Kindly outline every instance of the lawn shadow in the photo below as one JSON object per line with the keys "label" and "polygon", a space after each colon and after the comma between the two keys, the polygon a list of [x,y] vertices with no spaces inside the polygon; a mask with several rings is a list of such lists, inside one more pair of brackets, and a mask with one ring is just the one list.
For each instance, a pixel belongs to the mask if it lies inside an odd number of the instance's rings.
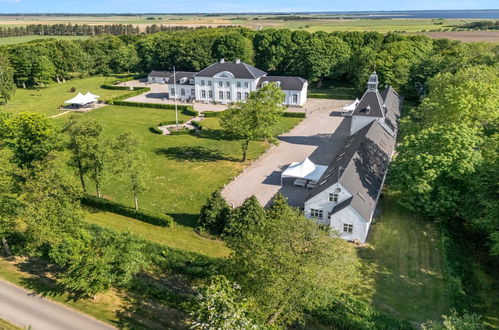
{"label": "lawn shadow", "polygon": [[33,276],[31,277],[22,279],[21,283],[23,287],[34,292],[35,293],[45,297],[52,297],[59,296],[65,293],[65,288],[58,284],[52,275],[57,271],[57,267],[37,258],[28,258],[17,265],[21,271],[25,272]]}
{"label": "lawn shadow", "polygon": [[186,226],[194,228],[196,227],[198,222],[199,214],[194,214],[174,213],[169,213],[168,215],[172,217],[176,223]]}
{"label": "lawn shadow", "polygon": [[231,157],[227,157],[223,155],[220,151],[200,146],[180,146],[182,147],[159,148],[155,150],[155,153],[159,155],[163,155],[170,159],[181,161],[206,162],[218,161],[220,160],[233,161],[238,161]]}
{"label": "lawn shadow", "polygon": [[201,130],[196,133],[196,137],[201,138],[216,140],[238,140],[235,138],[230,136],[225,132],[221,129],[204,129],[202,130]]}

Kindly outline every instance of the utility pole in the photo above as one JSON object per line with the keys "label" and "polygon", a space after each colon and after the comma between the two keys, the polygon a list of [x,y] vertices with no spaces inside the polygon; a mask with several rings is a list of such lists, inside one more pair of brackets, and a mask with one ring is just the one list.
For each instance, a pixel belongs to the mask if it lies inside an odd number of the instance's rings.
{"label": "utility pole", "polygon": [[178,119],[178,115],[177,102],[177,98],[176,81],[176,75],[175,66],[173,66],[173,70],[174,88],[174,103],[175,107],[176,123],[176,128],[178,131],[178,124],[179,126]]}

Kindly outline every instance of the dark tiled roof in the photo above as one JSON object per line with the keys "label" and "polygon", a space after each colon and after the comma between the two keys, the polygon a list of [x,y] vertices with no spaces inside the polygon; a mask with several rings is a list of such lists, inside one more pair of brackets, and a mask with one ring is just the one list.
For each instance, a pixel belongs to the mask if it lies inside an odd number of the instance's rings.
{"label": "dark tiled roof", "polygon": [[[382,185],[383,179],[388,169],[390,161],[395,145],[395,136],[390,135],[377,121],[373,121],[350,137],[329,166],[310,195],[309,199],[315,196],[338,182],[338,176],[340,183],[353,195],[349,203],[365,220],[370,221],[376,205]],[[334,208],[333,212],[337,212],[339,209]],[[338,172],[341,167],[341,173]]]}
{"label": "dark tiled roof", "polygon": [[169,78],[172,74],[172,72],[164,71],[151,71],[148,75],[148,77],[154,77],[165,78]]}
{"label": "dark tiled roof", "polygon": [[401,115],[400,111],[403,102],[403,98],[389,85],[386,89],[381,92],[381,96],[386,106],[385,121],[386,125],[394,132],[396,132],[398,128],[398,121]]}
{"label": "dark tiled roof", "polygon": [[201,77],[212,77],[217,74],[221,72],[226,71],[231,72],[235,78],[244,79],[255,79],[266,75],[267,73],[252,66],[246,63],[242,62],[237,63],[235,62],[217,62],[204,69],[197,73],[196,76]]}
{"label": "dark tiled roof", "polygon": [[259,88],[261,87],[263,82],[267,81],[268,82],[280,82],[280,86],[282,90],[287,90],[300,91],[304,88],[303,87],[307,81],[304,79],[299,77],[283,76],[266,76],[261,78],[258,87]]}
{"label": "dark tiled roof", "polygon": [[367,90],[362,97],[359,103],[354,111],[352,115],[355,116],[366,116],[379,117],[383,117],[383,100],[380,94],[377,89],[372,90]]}

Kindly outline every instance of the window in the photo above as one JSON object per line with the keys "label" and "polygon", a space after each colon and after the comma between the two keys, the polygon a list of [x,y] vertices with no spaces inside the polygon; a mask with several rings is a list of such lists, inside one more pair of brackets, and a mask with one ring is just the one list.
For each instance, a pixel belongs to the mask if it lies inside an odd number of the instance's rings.
{"label": "window", "polygon": [[181,90],[181,96],[185,96],[185,90],[183,87]]}
{"label": "window", "polygon": [[191,95],[194,96],[195,96],[195,89],[191,89]]}
{"label": "window", "polygon": [[249,88],[249,83],[247,82],[245,82],[244,85],[245,88]]}
{"label": "window", "polygon": [[343,232],[348,233],[352,233],[353,231],[353,225],[351,224],[343,224]]}
{"label": "window", "polygon": [[223,100],[224,96],[223,98],[223,93],[221,90],[219,93],[219,98]]}
{"label": "window", "polygon": [[207,81],[208,85],[208,86],[212,86],[212,81],[210,80]]}
{"label": "window", "polygon": [[203,80],[201,80],[201,86],[204,86],[205,85],[205,81]]}
{"label": "window", "polygon": [[171,88],[171,95],[174,96],[175,96],[175,89],[173,88]]}
{"label": "window", "polygon": [[231,98],[231,93],[230,92],[226,92],[226,97],[229,101]]}
{"label": "window", "polygon": [[294,94],[293,97],[293,102],[292,100],[293,104],[297,104],[298,102],[298,94]]}
{"label": "window", "polygon": [[333,202],[336,203],[338,202],[339,194],[337,193],[330,193],[329,196],[329,202]]}
{"label": "window", "polygon": [[314,209],[310,209],[310,213],[312,218],[313,218],[320,219],[318,218],[322,219],[323,215],[323,210]]}
{"label": "window", "polygon": [[204,90],[201,91],[201,96],[202,98],[206,98],[206,91]]}
{"label": "window", "polygon": [[213,91],[209,90],[208,93],[209,98],[212,99],[213,97]]}
{"label": "window", "polygon": [[226,87],[230,87],[230,81],[226,81],[226,85],[225,83]]}
{"label": "window", "polygon": [[245,92],[245,99],[248,99],[249,97],[249,93],[247,92]]}
{"label": "window", "polygon": [[242,98],[242,93],[241,92],[237,92],[237,100],[241,100]]}
{"label": "window", "polygon": [[237,88],[241,88],[241,82],[237,82]]}
{"label": "window", "polygon": [[223,87],[223,81],[219,81],[219,87]]}

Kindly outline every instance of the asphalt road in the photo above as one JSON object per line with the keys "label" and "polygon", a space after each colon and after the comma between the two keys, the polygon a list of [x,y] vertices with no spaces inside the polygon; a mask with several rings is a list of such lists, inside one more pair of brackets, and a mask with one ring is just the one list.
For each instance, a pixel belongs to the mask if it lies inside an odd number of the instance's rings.
{"label": "asphalt road", "polygon": [[65,307],[59,304],[50,301],[40,296],[27,291],[4,281],[0,279],[0,317],[22,327],[26,327],[30,326],[34,330],[70,330],[74,329],[97,330],[108,330],[114,328],[83,314]]}

